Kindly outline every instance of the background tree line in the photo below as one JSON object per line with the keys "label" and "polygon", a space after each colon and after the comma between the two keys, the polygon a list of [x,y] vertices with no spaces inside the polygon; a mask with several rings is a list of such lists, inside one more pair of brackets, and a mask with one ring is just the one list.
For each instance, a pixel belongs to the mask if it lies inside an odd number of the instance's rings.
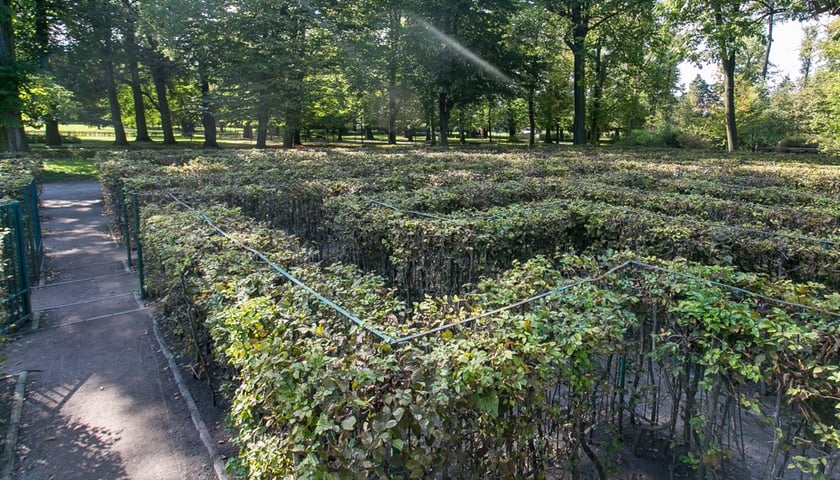
{"label": "background tree line", "polygon": [[[113,127],[115,144],[127,145],[126,125],[136,132],[135,142],[151,142],[150,124],[161,130],[163,144],[175,144],[177,134],[203,130],[204,147],[218,148],[217,129],[222,125],[236,125],[260,147],[267,147],[269,134],[280,134],[287,148],[314,134],[340,138],[351,129],[372,138],[375,131],[386,132],[389,144],[414,135],[445,147],[455,132],[462,143],[469,136],[503,134],[511,139],[527,129],[529,142],[571,140],[576,146],[609,138],[627,144],[736,148],[816,143],[826,151],[840,149],[840,10],[835,0],[563,0],[359,0],[351,3],[329,0],[0,0],[0,151],[26,150],[25,126],[44,127],[46,144],[61,145],[59,124],[71,121]],[[773,83],[769,56],[776,22],[821,19],[821,26],[808,26],[801,50],[801,77]],[[711,61],[719,67],[717,81],[708,82],[699,77],[682,93],[678,66],[685,61]]]}

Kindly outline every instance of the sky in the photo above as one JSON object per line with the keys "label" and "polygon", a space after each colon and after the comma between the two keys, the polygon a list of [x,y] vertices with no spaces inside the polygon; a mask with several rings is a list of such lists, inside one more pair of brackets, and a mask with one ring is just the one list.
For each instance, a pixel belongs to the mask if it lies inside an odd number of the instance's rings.
{"label": "sky", "polygon": [[[770,60],[776,71],[772,83],[777,83],[787,75],[793,80],[800,76],[799,48],[803,37],[802,23],[797,22],[787,22],[774,25],[774,41],[771,48]],[[680,65],[680,82],[687,91],[687,85],[699,74],[708,82],[713,84],[716,80],[717,65],[709,64],[699,68],[688,61]]]}

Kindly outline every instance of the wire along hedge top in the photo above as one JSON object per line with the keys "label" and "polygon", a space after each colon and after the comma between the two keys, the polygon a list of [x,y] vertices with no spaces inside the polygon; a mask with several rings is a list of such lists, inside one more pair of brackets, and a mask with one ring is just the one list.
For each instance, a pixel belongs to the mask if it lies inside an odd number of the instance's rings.
{"label": "wire along hedge top", "polygon": [[177,198],[174,194],[170,193],[170,196],[176,203],[193,212],[218,233],[254,255],[269,266],[275,271],[293,283],[299,286],[316,299],[334,310],[346,319],[359,326],[380,339],[385,342],[390,343],[394,342],[393,338],[370,326],[360,319],[355,315],[314,290],[308,286],[299,279],[273,262],[264,254],[250,247],[241,243],[219,227],[205,214],[195,209]]}
{"label": "wire along hedge top", "polygon": [[[719,287],[783,306],[813,311],[840,320],[840,313],[829,311],[813,306],[790,302],[766,296],[737,286],[699,277],[695,275],[641,262],[637,260],[628,260],[593,276],[534,295],[468,318],[409,335],[395,338],[370,325],[351,312],[337,304],[312,288],[286,270],[270,260],[266,254],[244,244],[233,237],[217,225],[210,217],[179,199],[176,195],[170,192],[168,196],[177,204],[194,213],[216,232],[241,248],[251,253],[282,276],[303,289],[314,298],[337,312],[341,316],[362,328],[382,341],[391,345],[406,343],[441,332],[470,325],[479,320],[529,304],[536,301],[556,296],[565,291],[589,283],[598,282],[606,277],[631,267],[639,269],[656,271],[684,277],[710,285]],[[555,301],[562,301],[559,296]]]}

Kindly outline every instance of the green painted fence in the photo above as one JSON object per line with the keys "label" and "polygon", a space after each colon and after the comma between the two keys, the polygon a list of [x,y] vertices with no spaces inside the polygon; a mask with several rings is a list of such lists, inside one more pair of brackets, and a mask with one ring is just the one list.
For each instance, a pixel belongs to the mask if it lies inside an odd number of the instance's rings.
{"label": "green painted fence", "polygon": [[20,194],[21,201],[16,200],[0,205],[0,271],[0,332],[7,332],[30,320],[32,316],[31,297],[31,286],[40,279],[44,256],[39,215],[37,187],[36,183],[32,182],[23,188]]}
{"label": "green painted fence", "polygon": [[27,242],[24,225],[22,204],[18,200],[4,205],[0,205],[0,234],[2,238],[2,257],[0,261],[0,291],[2,291],[2,299],[0,305],[0,332],[5,332],[11,330],[29,320],[32,316],[30,280],[27,255]]}

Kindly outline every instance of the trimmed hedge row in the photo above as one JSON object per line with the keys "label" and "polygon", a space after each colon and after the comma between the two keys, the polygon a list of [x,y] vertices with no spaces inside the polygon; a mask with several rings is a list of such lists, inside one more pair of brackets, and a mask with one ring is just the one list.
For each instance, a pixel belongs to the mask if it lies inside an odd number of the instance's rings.
{"label": "trimmed hedge row", "polygon": [[[589,443],[593,436],[626,442],[662,444],[672,468],[732,472],[744,452],[735,421],[745,408],[761,412],[764,406],[754,386],[765,383],[780,393],[782,403],[793,406],[774,418],[783,435],[777,439],[778,449],[795,444],[791,431],[813,442],[803,456],[770,461],[774,473],[789,464],[808,470],[809,458],[824,458],[827,466],[837,462],[832,449],[821,455],[818,445],[832,445],[840,427],[832,406],[840,404],[836,318],[819,312],[840,309],[840,296],[816,284],[797,285],[727,268],[655,261],[663,270],[626,267],[593,281],[608,267],[633,258],[537,257],[481,282],[460,298],[425,298],[411,315],[381,279],[340,263],[324,269],[310,264],[295,241],[263,226],[239,222],[239,213],[215,206],[206,213],[239,241],[264,251],[306,284],[394,338],[468,319],[545,291],[563,289],[542,299],[405,343],[385,344],[256,261],[253,255],[207,227],[195,213],[148,206],[143,228],[153,290],[164,302],[171,322],[179,322],[185,332],[195,327],[212,337],[212,353],[229,364],[237,383],[230,414],[241,450],[231,466],[249,478],[544,478],[550,470],[605,472],[614,455]],[[813,305],[813,310],[749,296],[700,278],[760,291],[782,300]],[[761,460],[772,458],[773,449],[764,449]]]}
{"label": "trimmed hedge row", "polygon": [[[134,154],[103,162],[103,179],[111,202],[120,199],[120,185],[143,194],[143,235],[149,291],[159,298],[170,328],[187,339],[196,362],[215,360],[228,366],[233,389],[231,419],[241,451],[230,467],[247,478],[538,478],[567,474],[604,477],[620,460],[609,444],[652,455],[678,475],[725,475],[764,464],[763,478],[778,476],[790,466],[812,475],[830,476],[840,461],[840,377],[838,336],[837,250],[789,238],[752,236],[721,225],[675,220],[650,211],[587,200],[508,206],[455,212],[447,219],[426,218],[377,206],[360,195],[414,195],[428,204],[456,205],[521,195],[540,197],[557,175],[602,174],[619,163],[631,169],[633,159],[597,154],[568,160],[507,155],[373,155],[330,151],[272,155],[222,154],[197,160],[172,154],[156,158]],[[240,244],[260,250],[285,270],[390,340],[385,341],[302,289]],[[744,445],[740,417],[748,411],[765,418],[769,445]],[[229,236],[222,236],[195,212],[172,203],[168,190],[202,208]],[[610,250],[633,250],[677,260],[642,259],[634,254],[611,255]],[[654,172],[683,167],[680,162],[645,161]],[[746,268],[765,273],[746,273],[733,267],[691,264],[679,257]],[[467,185],[489,185],[471,199]],[[381,276],[338,262],[338,258],[357,263]],[[825,280],[828,284],[792,282],[789,278]],[[290,232],[317,243],[313,251]],[[777,402],[766,402],[762,388],[777,396]],[[535,185],[537,190],[515,191],[518,184]]]}
{"label": "trimmed hedge row", "polygon": [[505,269],[515,260],[522,260],[538,254],[549,255],[557,251],[598,253],[607,250],[627,250],[668,259],[680,257],[708,264],[735,265],[745,271],[761,272],[807,281],[821,281],[835,287],[840,284],[840,247],[790,237],[765,235],[731,228],[725,224],[695,222],[690,219],[665,217],[646,211],[588,201],[553,202],[525,206],[513,206],[487,210],[485,216],[448,219],[425,218],[372,205],[363,199],[343,197],[330,200],[327,205],[335,212],[331,229],[336,238],[342,238],[340,257],[383,275],[411,295],[459,292],[461,285],[474,283],[481,277]]}
{"label": "trimmed hedge row", "polygon": [[16,199],[20,201],[23,187],[27,186],[36,178],[41,166],[39,161],[29,157],[11,157],[7,158],[0,158],[0,200],[7,199]]}

